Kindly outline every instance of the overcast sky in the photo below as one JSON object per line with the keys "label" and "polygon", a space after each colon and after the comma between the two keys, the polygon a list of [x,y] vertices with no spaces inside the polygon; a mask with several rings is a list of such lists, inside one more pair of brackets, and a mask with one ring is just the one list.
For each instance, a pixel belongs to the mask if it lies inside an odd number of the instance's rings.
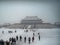
{"label": "overcast sky", "polygon": [[16,23],[21,21],[21,19],[22,19],[26,16],[37,16],[43,20],[44,22],[48,22],[53,23],[59,21],[60,20],[59,16],[60,17],[59,13],[58,9],[59,11],[58,6],[58,2],[44,2],[36,1],[38,2],[30,1],[32,2],[28,1],[1,1],[0,4],[0,24],[7,23]]}

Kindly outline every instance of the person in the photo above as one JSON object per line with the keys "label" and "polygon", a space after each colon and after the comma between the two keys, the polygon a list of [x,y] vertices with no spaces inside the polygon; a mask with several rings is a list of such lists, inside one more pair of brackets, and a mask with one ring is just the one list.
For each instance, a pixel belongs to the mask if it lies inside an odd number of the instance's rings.
{"label": "person", "polygon": [[12,45],[12,38],[9,38],[9,42],[10,44],[8,45]]}
{"label": "person", "polygon": [[16,36],[17,41],[18,40],[18,36]]}
{"label": "person", "polygon": [[13,41],[16,42],[16,40],[17,39],[13,38]]}
{"label": "person", "polygon": [[13,42],[13,36],[11,39],[11,45],[13,45],[14,40]]}
{"label": "person", "polygon": [[26,37],[24,37],[24,42],[26,42]]}
{"label": "person", "polygon": [[12,40],[11,45],[16,45],[16,39],[12,37]]}
{"label": "person", "polygon": [[29,36],[28,40],[30,45],[31,38]]}
{"label": "person", "polygon": [[39,38],[40,41],[40,35],[38,36]]}
{"label": "person", "polygon": [[37,34],[40,35],[40,33]]}
{"label": "person", "polygon": [[4,41],[2,40],[0,40],[0,45],[4,45]]}
{"label": "person", "polygon": [[33,36],[35,36],[35,33],[33,33]]}
{"label": "person", "polygon": [[38,37],[40,41],[40,33],[38,33]]}
{"label": "person", "polygon": [[32,42],[34,42],[34,35],[32,38]]}
{"label": "person", "polygon": [[15,32],[16,34],[16,29]]}
{"label": "person", "polygon": [[13,42],[13,36],[12,38],[12,44]]}
{"label": "person", "polygon": [[20,41],[22,41],[22,36],[20,36]]}
{"label": "person", "polygon": [[16,45],[16,40],[17,39],[13,38],[13,44]]}
{"label": "person", "polygon": [[12,38],[9,38],[9,41],[12,41]]}
{"label": "person", "polygon": [[9,43],[10,42],[6,41],[6,45],[9,45]]}
{"label": "person", "polygon": [[25,31],[28,32],[28,30]]}

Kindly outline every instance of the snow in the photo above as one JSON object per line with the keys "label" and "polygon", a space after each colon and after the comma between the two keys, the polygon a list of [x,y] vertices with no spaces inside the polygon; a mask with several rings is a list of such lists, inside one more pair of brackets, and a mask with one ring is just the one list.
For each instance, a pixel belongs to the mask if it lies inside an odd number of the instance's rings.
{"label": "snow", "polygon": [[[60,42],[59,44],[60,40],[60,29],[35,29],[35,33],[34,31],[35,35],[35,39],[33,43],[32,40],[30,44],[28,43],[28,37],[31,37],[32,39],[33,33],[32,29],[28,29],[30,31],[26,32],[25,31],[26,29],[11,29],[1,28],[0,31],[0,39],[3,39],[5,41],[9,39],[11,37],[16,37],[18,34],[18,36],[22,35],[22,37],[26,37],[25,36],[27,37],[27,42],[25,43],[24,44],[24,40],[23,38],[21,42],[19,39],[16,43],[16,45],[56,45],[60,45]],[[38,31],[40,34],[40,36],[41,38],[39,42],[38,35]],[[13,31],[13,33],[8,33],[8,31]],[[4,31],[4,34],[2,34],[2,31]],[[15,34],[15,30],[17,31]]]}

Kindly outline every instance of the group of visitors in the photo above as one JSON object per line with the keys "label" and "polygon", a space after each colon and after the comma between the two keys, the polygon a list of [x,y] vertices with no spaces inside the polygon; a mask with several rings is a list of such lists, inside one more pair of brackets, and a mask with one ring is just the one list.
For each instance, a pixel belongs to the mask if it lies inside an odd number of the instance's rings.
{"label": "group of visitors", "polygon": [[[28,42],[30,45],[31,41],[34,42],[35,38],[35,33],[33,33],[33,37],[28,37]],[[22,36],[18,37],[19,36],[16,36],[16,40],[18,40],[19,37],[21,42],[22,41],[22,37],[23,38],[25,43],[26,43],[27,39],[26,35],[24,38]],[[40,41],[40,33],[38,33],[38,38]]]}
{"label": "group of visitors", "polygon": [[[8,31],[8,33],[12,33],[12,31]],[[2,31],[2,35],[3,34],[6,32]],[[18,31],[15,30],[14,32],[16,33]]]}
{"label": "group of visitors", "polygon": [[9,41],[6,41],[0,40],[0,45],[10,45]]}
{"label": "group of visitors", "polygon": [[9,38],[10,45],[16,45],[16,39],[12,37],[13,38]]}
{"label": "group of visitors", "polygon": [[[12,37],[12,38],[9,38],[9,41],[5,41],[5,42],[3,40],[0,40],[0,45],[5,45],[6,44],[6,45],[16,45],[16,41],[20,40],[20,43],[22,40],[24,41],[25,44],[28,41],[29,45],[31,43],[31,40],[33,42],[35,41],[35,33],[34,32],[32,37],[28,37],[28,40],[27,39],[26,35],[25,37],[23,37],[20,35],[20,36],[16,36],[16,38],[14,38]],[[38,33],[38,38],[40,40],[40,33]],[[15,30],[15,33],[16,33],[16,30]],[[4,31],[1,32],[4,33]],[[28,32],[28,31],[27,31]],[[24,40],[23,40],[24,39]]]}
{"label": "group of visitors", "polygon": [[[30,45],[31,39],[31,37],[28,37],[28,41]],[[24,38],[24,42],[26,43],[27,39],[26,35]],[[20,36],[20,41],[22,41],[22,38],[24,37]],[[34,35],[32,38],[32,42],[34,42]],[[18,40],[18,36],[16,36],[16,40]]]}
{"label": "group of visitors", "polygon": [[[30,45],[31,41],[34,42],[35,38],[35,33],[33,33],[33,37],[28,37],[28,41],[26,35],[24,38],[21,36],[19,37],[20,36],[16,36],[16,38],[12,38],[14,37],[8,39],[10,40],[5,42],[2,40],[0,40],[0,44],[3,45],[5,45],[6,42],[6,45],[16,45],[16,40],[17,42],[19,38],[20,42],[22,41],[22,37],[24,40],[24,42],[25,44],[27,40]],[[38,38],[40,41],[40,33],[38,33]]]}

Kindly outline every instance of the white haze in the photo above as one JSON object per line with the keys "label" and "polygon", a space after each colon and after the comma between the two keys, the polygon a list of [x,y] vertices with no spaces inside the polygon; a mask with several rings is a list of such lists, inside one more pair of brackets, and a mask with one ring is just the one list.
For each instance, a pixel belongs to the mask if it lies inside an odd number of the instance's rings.
{"label": "white haze", "polygon": [[58,13],[58,9],[59,11],[58,6],[58,2],[40,2],[36,1],[38,2],[34,2],[24,1],[26,2],[22,1],[1,1],[0,4],[0,24],[7,23],[19,23],[21,20],[22,19],[27,16],[37,16],[43,20],[44,22],[48,22],[53,23],[59,21],[60,19],[59,20],[60,15]]}

